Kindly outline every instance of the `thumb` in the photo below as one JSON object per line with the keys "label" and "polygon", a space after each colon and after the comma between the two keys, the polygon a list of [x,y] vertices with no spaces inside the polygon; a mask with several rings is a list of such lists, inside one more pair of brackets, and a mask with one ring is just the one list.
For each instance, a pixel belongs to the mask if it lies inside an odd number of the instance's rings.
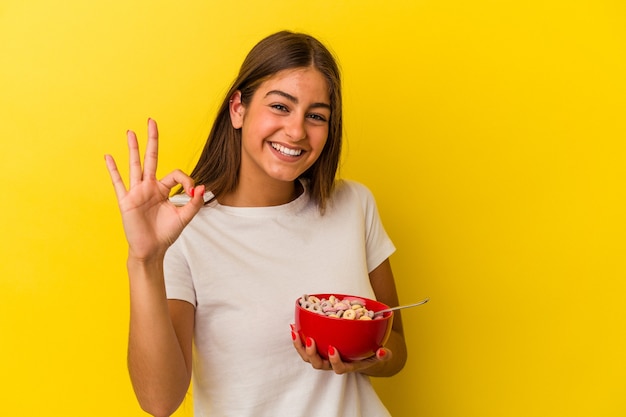
{"label": "thumb", "polygon": [[388,361],[392,358],[392,354],[391,350],[382,347],[377,350],[376,354],[376,358],[380,361]]}
{"label": "thumb", "polygon": [[205,185],[200,185],[195,187],[190,190],[191,198],[188,203],[181,207],[179,207],[179,215],[182,222],[186,226],[199,211],[203,207],[204,201]]}

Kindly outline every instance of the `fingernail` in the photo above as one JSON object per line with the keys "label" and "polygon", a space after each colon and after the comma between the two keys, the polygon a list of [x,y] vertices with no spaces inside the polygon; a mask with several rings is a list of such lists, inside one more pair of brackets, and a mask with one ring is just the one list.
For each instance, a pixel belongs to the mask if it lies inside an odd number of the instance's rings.
{"label": "fingernail", "polygon": [[190,191],[190,196],[193,197],[194,197],[195,192],[195,188],[191,188]]}
{"label": "fingernail", "polygon": [[333,356],[335,355],[335,351],[334,347],[329,345],[328,350],[328,354],[329,356]]}
{"label": "fingernail", "polygon": [[292,331],[295,331],[295,328],[294,324],[290,324],[290,327]]}
{"label": "fingernail", "polygon": [[379,349],[378,352],[378,357],[382,359],[383,358],[386,356],[387,352],[383,349]]}
{"label": "fingernail", "polygon": [[307,337],[306,340],[306,347],[311,347],[313,342],[311,338],[309,337]]}
{"label": "fingernail", "polygon": [[297,336],[296,335],[296,334],[293,330],[291,333],[292,340],[295,341]]}

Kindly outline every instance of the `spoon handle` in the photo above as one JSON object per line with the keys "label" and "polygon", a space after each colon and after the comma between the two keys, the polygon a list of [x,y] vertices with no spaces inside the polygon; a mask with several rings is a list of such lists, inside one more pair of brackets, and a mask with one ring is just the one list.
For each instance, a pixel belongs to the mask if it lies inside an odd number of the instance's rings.
{"label": "spoon handle", "polygon": [[374,313],[374,316],[378,316],[384,314],[384,313],[402,309],[418,306],[424,304],[428,302],[430,298],[428,297],[423,300],[413,304],[406,305],[394,307],[378,311]]}

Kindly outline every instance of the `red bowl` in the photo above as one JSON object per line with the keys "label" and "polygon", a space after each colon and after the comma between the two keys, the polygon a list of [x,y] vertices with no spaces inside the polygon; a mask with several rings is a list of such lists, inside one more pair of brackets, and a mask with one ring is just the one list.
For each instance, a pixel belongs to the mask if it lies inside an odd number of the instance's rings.
{"label": "red bowl", "polygon": [[[295,303],[295,329],[299,334],[302,341],[309,337],[314,339],[319,355],[328,360],[328,347],[333,346],[339,353],[342,359],[347,362],[365,359],[374,355],[378,349],[384,345],[388,338],[392,328],[393,312],[384,313],[382,318],[371,320],[352,320],[331,317],[310,311],[300,306],[298,297]],[[357,296],[338,294],[312,294],[308,295],[327,299],[332,295],[340,299],[358,299],[366,301],[364,307],[375,312],[389,308],[388,306],[375,300]]]}

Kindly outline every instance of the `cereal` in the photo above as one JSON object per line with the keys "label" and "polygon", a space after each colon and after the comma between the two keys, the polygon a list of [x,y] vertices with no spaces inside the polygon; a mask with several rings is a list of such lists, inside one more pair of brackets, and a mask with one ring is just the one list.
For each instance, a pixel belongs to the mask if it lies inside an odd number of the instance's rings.
{"label": "cereal", "polygon": [[356,318],[356,314],[355,310],[350,309],[345,311],[342,317],[345,319],[352,320],[353,320]]}
{"label": "cereal", "polygon": [[374,311],[367,309],[365,300],[352,297],[341,299],[333,295],[329,296],[328,299],[324,298],[320,299],[315,296],[309,296],[305,294],[298,301],[300,306],[305,309],[312,312],[334,318],[342,318],[348,320],[366,320],[381,319],[383,316],[374,316]]}

